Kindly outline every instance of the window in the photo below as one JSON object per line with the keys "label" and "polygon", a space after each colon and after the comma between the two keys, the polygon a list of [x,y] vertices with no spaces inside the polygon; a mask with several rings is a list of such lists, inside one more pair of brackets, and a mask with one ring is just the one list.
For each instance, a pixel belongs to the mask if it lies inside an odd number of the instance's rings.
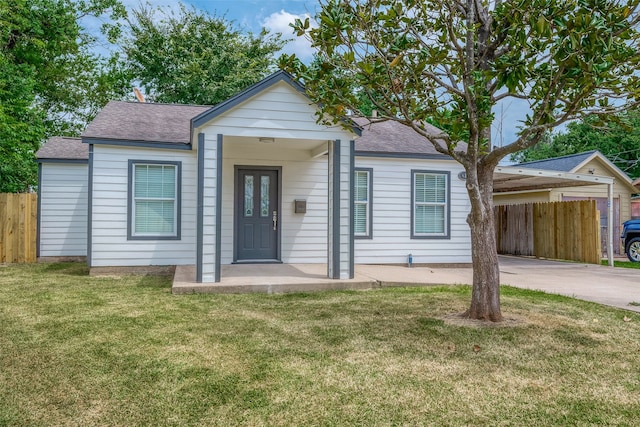
{"label": "window", "polygon": [[372,213],[371,188],[372,180],[372,169],[356,169],[354,175],[354,237],[359,238],[372,238],[372,223],[371,219]]}
{"label": "window", "polygon": [[138,239],[171,239],[176,240],[180,238],[180,196],[181,162],[150,162],[129,160],[129,203],[128,238],[133,240]]}
{"label": "window", "polygon": [[412,173],[412,227],[411,238],[448,238],[450,233],[449,224],[449,199],[450,195],[449,186],[449,182],[450,174],[446,172],[422,171],[414,171]]}

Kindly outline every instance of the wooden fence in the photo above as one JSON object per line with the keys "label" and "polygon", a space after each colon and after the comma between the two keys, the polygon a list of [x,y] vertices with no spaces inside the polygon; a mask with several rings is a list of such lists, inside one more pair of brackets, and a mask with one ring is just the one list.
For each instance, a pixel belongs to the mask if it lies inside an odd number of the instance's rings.
{"label": "wooden fence", "polygon": [[495,206],[497,249],[500,254],[527,255],[543,258],[560,259],[599,264],[601,259],[600,234],[600,215],[594,200],[544,203],[534,203],[517,205]]}
{"label": "wooden fence", "polygon": [[0,263],[24,263],[36,261],[37,208],[37,194],[0,194]]}

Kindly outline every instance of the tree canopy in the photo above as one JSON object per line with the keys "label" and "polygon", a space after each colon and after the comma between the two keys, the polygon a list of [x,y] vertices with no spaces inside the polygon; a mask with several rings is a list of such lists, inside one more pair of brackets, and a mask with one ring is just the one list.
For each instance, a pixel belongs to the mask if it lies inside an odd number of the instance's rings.
{"label": "tree canopy", "polygon": [[34,153],[46,137],[55,134],[69,135],[75,133],[95,110],[103,105],[103,100],[112,96],[114,85],[99,58],[90,51],[93,39],[82,27],[79,22],[82,17],[107,13],[116,19],[125,11],[117,0],[91,0],[83,1],[61,0],[0,0],[0,192],[13,192],[26,191],[36,183],[36,168]]}
{"label": "tree canopy", "polygon": [[134,81],[140,82],[147,95],[156,102],[183,103],[213,105],[225,100],[260,80],[276,67],[274,54],[284,45],[279,35],[269,35],[264,29],[257,35],[241,33],[223,18],[216,17],[181,4],[179,14],[169,10],[143,7],[133,10],[128,20],[128,32],[121,43],[124,56],[124,66]]}
{"label": "tree canopy", "polygon": [[[590,114],[610,114],[637,104],[640,94],[640,79],[636,71],[640,60],[638,0],[619,1],[601,0],[367,0],[325,0],[316,18],[319,27],[313,29],[309,21],[297,20],[293,27],[298,35],[308,37],[318,52],[318,60],[307,66],[292,55],[281,58],[281,66],[304,81],[310,97],[321,106],[320,119],[339,118],[350,110],[358,114],[364,92],[384,120],[395,120],[411,127],[431,142],[437,151],[458,161],[466,171],[466,185],[471,204],[470,225],[474,271],[472,301],[466,315],[472,318],[498,321],[502,319],[499,294],[499,270],[496,250],[493,205],[493,173],[499,161],[506,156],[534,145],[550,130],[563,123]],[[495,106],[508,98],[526,99],[530,111],[514,141],[492,150],[491,133]],[[431,134],[425,124],[429,121],[437,123],[443,132]]]}
{"label": "tree canopy", "polygon": [[[234,28],[230,22],[180,5],[180,12],[172,14],[169,8],[153,9],[141,6],[128,15],[120,0],[0,0],[0,192],[25,192],[36,185],[37,171],[34,154],[45,139],[53,135],[76,136],[109,100],[132,97],[132,86],[141,84],[150,98],[158,102],[217,104],[261,79],[275,67],[274,53],[284,45],[279,35],[268,35],[264,29],[257,35],[246,35]],[[106,53],[96,49],[98,33],[83,26],[89,16],[105,18],[102,32],[112,44]]]}
{"label": "tree canopy", "polygon": [[632,110],[605,120],[596,116],[589,116],[568,125],[565,132],[550,135],[547,139],[539,144],[513,155],[512,160],[518,162],[526,162],[579,153],[596,149],[632,178],[640,178],[640,113],[636,110]]}

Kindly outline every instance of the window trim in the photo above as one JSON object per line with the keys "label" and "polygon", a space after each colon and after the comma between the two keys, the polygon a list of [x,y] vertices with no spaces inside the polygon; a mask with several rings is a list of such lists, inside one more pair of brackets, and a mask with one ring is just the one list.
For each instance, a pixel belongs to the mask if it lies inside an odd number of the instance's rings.
{"label": "window trim", "polygon": [[[427,170],[423,170],[411,169],[411,208],[410,239],[425,239],[442,240],[451,238],[451,171]],[[421,233],[419,234],[415,232],[415,210],[416,206],[415,199],[415,179],[417,174],[422,174],[443,175],[446,179],[446,191],[445,214],[445,229],[444,233]]]}
{"label": "window trim", "polygon": [[[363,234],[357,234],[355,231],[355,224],[354,227],[354,239],[373,239],[373,168],[367,168],[355,167],[354,170],[354,175],[353,179],[354,187],[354,216],[355,214],[355,205],[358,203],[355,199],[355,172],[367,172],[368,176],[367,201],[368,206],[366,211],[367,227],[367,231]],[[354,218],[355,221],[355,215]]]}
{"label": "window trim", "polygon": [[[182,183],[182,161],[176,161],[146,160],[136,159],[128,159],[128,166],[127,225],[127,240],[181,240],[181,215]],[[176,211],[175,218],[175,231],[171,234],[152,234],[136,235],[134,232],[134,195],[133,188],[135,165],[150,165],[154,166],[161,165],[172,165],[176,167],[176,180],[175,207]]]}

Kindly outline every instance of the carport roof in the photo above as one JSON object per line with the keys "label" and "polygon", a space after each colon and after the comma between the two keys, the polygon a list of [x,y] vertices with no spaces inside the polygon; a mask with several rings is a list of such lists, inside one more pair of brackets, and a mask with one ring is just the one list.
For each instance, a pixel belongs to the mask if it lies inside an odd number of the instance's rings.
{"label": "carport roof", "polygon": [[494,193],[501,193],[517,191],[542,190],[544,189],[566,187],[595,185],[600,184],[612,184],[615,178],[588,174],[579,174],[566,172],[537,169],[533,169],[528,167],[512,166],[500,166],[495,169],[494,176]]}

